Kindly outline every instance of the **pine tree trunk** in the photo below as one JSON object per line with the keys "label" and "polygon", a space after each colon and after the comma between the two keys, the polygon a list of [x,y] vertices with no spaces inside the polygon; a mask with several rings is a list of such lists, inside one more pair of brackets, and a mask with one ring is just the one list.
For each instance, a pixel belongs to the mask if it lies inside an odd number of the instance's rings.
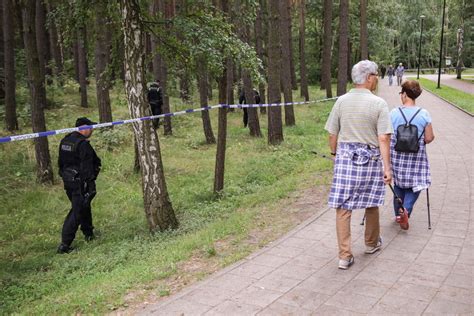
{"label": "pine tree trunk", "polygon": [[366,60],[369,58],[368,53],[368,39],[367,18],[367,1],[369,0],[360,0],[360,44],[361,60]]}
{"label": "pine tree trunk", "polygon": [[[227,71],[226,72],[226,77],[227,79],[226,88],[227,104],[235,104],[234,91],[234,74],[233,70],[234,66],[232,59],[228,58],[226,63],[226,67]],[[228,110],[229,112],[233,112],[236,110],[233,108],[229,108]]]}
{"label": "pine tree trunk", "polygon": [[[247,104],[255,104],[255,94],[253,90],[252,82],[249,71],[243,68],[242,72],[242,76],[243,86],[245,98]],[[257,137],[262,137],[262,133],[261,133],[259,121],[257,108],[248,108],[248,124],[250,132],[250,136]]]}
{"label": "pine tree trunk", "polygon": [[[207,97],[208,89],[208,81],[207,68],[206,61],[200,59],[197,66],[198,74],[198,87],[200,98],[200,107],[208,107],[208,95]],[[201,112],[202,121],[203,125],[203,129],[207,145],[208,144],[212,144],[216,143],[212,128],[211,122],[208,109]]]}
{"label": "pine tree trunk", "polygon": [[323,12],[324,16],[323,19],[324,27],[323,44],[322,69],[321,84],[321,88],[326,89],[326,96],[331,99],[332,95],[331,71],[332,39],[332,18],[333,0],[324,0],[324,5]]}
{"label": "pine tree trunk", "polygon": [[[7,7],[7,6],[8,5],[3,3],[7,0],[0,0],[0,28],[1,26],[0,33],[0,69],[4,70],[4,54],[5,50],[4,45],[5,44],[4,37],[4,13],[3,15],[4,6]],[[4,71],[0,71],[0,100],[4,100],[5,98],[5,75]]]}
{"label": "pine tree trunk", "polygon": [[81,103],[81,107],[88,108],[87,89],[87,53],[85,48],[86,36],[86,31],[83,25],[78,28],[77,34],[78,38],[77,42],[78,66],[79,81],[80,87]]}
{"label": "pine tree trunk", "polygon": [[[50,54],[54,60],[55,66],[53,69],[53,73],[56,77],[63,73],[63,64],[62,59],[61,48],[59,43],[59,39],[58,35],[56,22],[54,18],[50,16],[50,23],[48,24],[49,32]],[[47,9],[48,15],[54,10],[49,2],[47,5]]]}
{"label": "pine tree trunk", "polygon": [[[268,57],[268,99],[269,103],[281,103],[280,82],[281,52],[280,47],[280,33],[279,6],[278,1],[268,0],[269,16],[269,24]],[[283,140],[282,118],[280,105],[268,108],[268,141],[270,145],[279,145]]]}
{"label": "pine tree trunk", "polygon": [[14,38],[15,32],[15,28],[13,20],[14,16],[14,9],[12,3],[13,0],[3,0],[3,30],[4,52],[5,100],[5,126],[8,131],[18,130],[18,125],[16,109],[16,100],[15,91],[16,87],[15,70],[15,53],[14,49],[15,42]]}
{"label": "pine tree trunk", "polygon": [[[217,140],[216,157],[213,191],[216,195],[224,189],[225,161],[226,151],[227,123],[227,108],[218,108],[218,136]],[[227,95],[227,84],[228,82],[227,69],[224,64],[224,69],[222,74],[219,79],[218,88],[218,100],[219,104],[228,104]],[[229,14],[228,2],[225,0],[218,0],[219,4],[215,6],[220,8],[224,14]]]}
{"label": "pine tree trunk", "polygon": [[307,76],[307,69],[305,57],[305,12],[306,0],[300,0],[299,7],[300,11],[299,18],[300,22],[299,29],[299,42],[300,64],[300,75],[301,97],[304,97],[305,101],[309,101],[309,96]]}
{"label": "pine tree trunk", "polygon": [[[264,23],[265,17],[264,13],[265,11],[265,0],[259,0],[259,6],[257,10],[257,14],[255,24],[255,31],[256,49],[257,55],[264,65],[265,63],[264,41],[265,37],[264,26],[267,23]],[[266,103],[266,94],[265,85],[264,81],[259,83],[260,104]],[[260,114],[266,114],[266,107],[260,107]],[[264,73],[261,74],[264,76]]]}
{"label": "pine tree trunk", "polygon": [[106,4],[98,4],[96,7],[96,17],[95,24],[97,32],[96,36],[95,53],[95,65],[96,87],[96,91],[100,122],[112,122],[112,114],[109,91],[111,86],[110,77],[107,71],[107,67],[110,62],[110,58],[112,37],[111,26],[110,21],[107,16]]}
{"label": "pine tree trunk", "polygon": [[339,15],[339,42],[338,59],[337,94],[338,96],[342,95],[346,93],[347,80],[348,64],[348,29],[349,31],[348,22],[349,0],[340,0]]}
{"label": "pine tree trunk", "polygon": [[74,70],[74,77],[77,83],[79,83],[79,59],[78,46],[77,31],[76,33],[76,38],[73,43],[71,48],[73,56]]}
{"label": "pine tree trunk", "polygon": [[[169,228],[175,228],[179,225],[169,198],[163,170],[159,140],[151,121],[144,121],[139,123],[133,123],[134,133],[138,144],[142,181],[145,214],[151,231],[160,230],[165,230]],[[149,111],[145,96],[146,87],[145,78],[144,38],[138,0],[121,0],[122,21],[125,49],[125,88],[127,96],[129,110],[131,118],[137,118],[145,116]]]}
{"label": "pine tree trunk", "polygon": [[[153,34],[151,37],[151,44],[152,50],[155,54],[153,60],[153,73],[155,77],[155,80],[160,80],[163,96],[163,113],[167,113],[171,112],[169,101],[168,88],[168,68],[166,62],[163,57],[159,54],[155,53],[158,45],[158,39]],[[151,8],[152,12],[150,14],[155,15],[161,12],[166,19],[172,18],[175,12],[166,7],[171,4],[164,5],[166,4],[162,0],[155,0]],[[172,126],[171,117],[168,116],[164,118],[164,135],[168,136],[172,136]]]}
{"label": "pine tree trunk", "polygon": [[[281,65],[281,81],[282,85],[285,103],[289,103],[293,102],[292,93],[291,76],[291,68],[290,66],[291,62],[290,45],[291,37],[289,33],[290,15],[289,4],[288,0],[279,1],[280,5],[281,29],[281,58],[282,56]],[[285,117],[285,125],[290,126],[295,125],[295,117],[294,112],[293,105],[284,105]]]}
{"label": "pine tree trunk", "polygon": [[[23,34],[24,38],[25,54],[28,71],[28,77],[31,99],[31,108],[32,126],[33,132],[41,132],[46,130],[44,111],[46,96],[43,73],[41,73],[38,53],[36,39],[35,20],[36,12],[35,0],[26,0],[22,9],[23,24],[24,30]],[[37,167],[37,181],[40,183],[53,183],[53,172],[51,162],[47,137],[42,137],[34,139]]]}
{"label": "pine tree trunk", "polygon": [[298,90],[297,81],[295,68],[294,59],[294,54],[292,31],[292,2],[295,0],[286,0],[287,2],[287,10],[288,20],[287,24],[289,37],[288,39],[289,43],[289,53],[290,59],[289,57],[290,64],[291,84],[292,90]]}
{"label": "pine tree trunk", "polygon": [[46,16],[45,7],[42,0],[36,0],[36,18],[35,20],[36,24],[36,28],[37,46],[40,64],[40,70],[46,74],[44,75],[50,75],[52,74],[51,70],[49,66],[50,55],[49,48],[49,37],[48,32],[46,26]]}

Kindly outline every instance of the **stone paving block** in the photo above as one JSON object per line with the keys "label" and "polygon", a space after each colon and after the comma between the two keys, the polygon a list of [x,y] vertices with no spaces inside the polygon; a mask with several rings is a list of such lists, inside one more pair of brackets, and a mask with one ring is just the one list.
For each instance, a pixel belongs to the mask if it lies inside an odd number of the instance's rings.
{"label": "stone paving block", "polygon": [[356,256],[355,263],[348,270],[344,270],[338,269],[338,263],[339,259],[334,259],[321,269],[314,274],[313,276],[317,277],[321,277],[328,278],[336,282],[340,282],[347,283],[362,271],[365,267],[358,264],[358,259]]}
{"label": "stone paving block", "polygon": [[453,273],[449,274],[444,283],[444,284],[456,287],[468,289],[473,289],[473,277],[471,276]]}
{"label": "stone paving block", "polygon": [[285,239],[279,244],[277,245],[280,247],[292,247],[297,248],[306,249],[311,246],[311,244],[314,242],[311,240],[300,238],[294,237],[290,237]]}
{"label": "stone paving block", "polygon": [[276,269],[273,273],[275,275],[279,275],[290,278],[294,279],[301,280],[305,279],[314,273],[315,273],[316,270],[310,267],[301,265],[295,265],[293,261],[293,260]]}
{"label": "stone paving block", "polygon": [[315,276],[313,275],[299,284],[298,288],[308,289],[306,290],[329,295],[333,295],[341,289],[345,284],[345,282],[340,282],[335,280],[331,278],[327,278],[320,276]]}
{"label": "stone paving block", "polygon": [[332,305],[322,304],[313,314],[313,315],[330,316],[335,316],[333,315],[342,316],[349,316],[366,315],[366,313],[359,313],[354,311],[350,311],[342,308],[343,307],[337,307]]}
{"label": "stone paving block", "polygon": [[457,262],[453,267],[453,273],[465,275],[469,276],[473,276],[474,274],[474,267]]}
{"label": "stone paving block", "polygon": [[302,253],[303,253],[304,249],[298,248],[278,245],[278,246],[273,247],[266,251],[265,254],[270,255],[280,256],[281,257],[292,258]]}
{"label": "stone paving block", "polygon": [[462,248],[461,245],[445,245],[432,243],[428,243],[424,249],[426,251],[432,252],[436,252],[442,254],[444,254],[453,255],[457,257],[461,252]]}
{"label": "stone paving block", "polygon": [[277,256],[264,253],[250,260],[255,264],[257,264],[272,267],[278,267],[289,261],[290,259],[286,257]]}
{"label": "stone paving block", "polygon": [[418,257],[417,259],[416,257],[416,262],[427,262],[440,264],[449,265],[453,265],[456,261],[458,257],[457,255],[451,255],[444,253],[436,252],[425,250],[423,250]]}
{"label": "stone paving block", "polygon": [[431,273],[428,271],[422,271],[410,269],[402,275],[398,281],[402,283],[409,283],[431,287],[438,288],[442,285],[446,276],[442,276]]}
{"label": "stone paving block", "polygon": [[389,290],[389,286],[385,285],[374,280],[370,280],[358,279],[357,278],[352,280],[343,287],[336,295],[357,294],[361,294],[375,298],[379,299]]}
{"label": "stone paving block", "polygon": [[177,299],[170,302],[169,304],[157,306],[156,308],[150,310],[150,312],[145,315],[155,315],[172,316],[176,315],[177,316],[185,315],[187,316],[202,315],[206,312],[212,308],[212,306],[210,306],[194,302],[189,301],[184,299]]}
{"label": "stone paving block", "polygon": [[288,305],[279,302],[275,302],[257,314],[258,315],[267,315],[269,316],[280,315],[284,316],[289,315],[296,315],[307,316],[312,315],[312,312],[308,310],[304,309],[300,307]]}
{"label": "stone paving block", "polygon": [[300,280],[291,278],[283,276],[280,274],[273,272],[272,273],[263,278],[254,284],[256,286],[261,288],[268,289],[280,292],[285,293],[302,281]]}
{"label": "stone paving block", "polygon": [[313,230],[309,227],[307,227],[304,229],[299,231],[294,235],[292,236],[299,238],[310,239],[308,240],[318,241],[327,236],[328,234],[328,232],[324,231]]}
{"label": "stone paving block", "polygon": [[229,291],[223,291],[222,289],[213,287],[206,286],[202,286],[198,288],[185,295],[180,298],[185,300],[210,306],[215,306],[221,303],[226,300],[231,296],[233,292]]}
{"label": "stone paving block", "polygon": [[472,310],[471,305],[467,304],[463,304],[458,302],[455,302],[439,298],[435,298],[429,305],[425,312],[426,314],[447,315],[447,314],[452,315],[472,315]]}
{"label": "stone paving block", "polygon": [[400,275],[396,273],[380,270],[370,269],[370,267],[367,267],[369,268],[365,269],[361,272],[355,277],[355,280],[362,280],[374,282],[383,285],[387,287],[391,287],[398,279]]}
{"label": "stone paving block", "polygon": [[450,246],[451,245],[462,245],[464,239],[462,238],[445,236],[435,235],[434,235],[430,238],[429,243],[430,244],[438,244]]}
{"label": "stone paving block", "polygon": [[411,264],[408,262],[396,261],[379,257],[377,257],[371,262],[369,267],[366,268],[380,271],[384,271],[397,274],[401,274],[405,272]]}
{"label": "stone paving block", "polygon": [[332,259],[316,257],[304,254],[303,254],[296,256],[286,264],[291,264],[309,267],[315,269],[313,270],[318,270],[320,269],[330,262]]}
{"label": "stone paving block", "polygon": [[263,308],[275,301],[279,297],[283,294],[269,289],[265,289],[257,286],[251,286],[234,295],[229,299],[242,304],[248,304],[258,306]]}
{"label": "stone paving block", "polygon": [[434,235],[439,236],[443,236],[460,238],[464,239],[466,236],[467,231],[465,230],[458,230],[447,228],[442,227],[439,227],[434,231]]}
{"label": "stone paving block", "polygon": [[331,297],[330,295],[319,293],[298,285],[278,299],[277,302],[282,303],[288,305],[300,307],[309,310],[314,311]]}
{"label": "stone paving block", "polygon": [[331,305],[337,307],[343,307],[352,311],[360,313],[365,313],[369,312],[376,303],[377,303],[378,299],[373,297],[367,296],[362,293],[362,294],[349,293],[341,294],[338,293],[330,298],[324,305]]}
{"label": "stone paving block", "polygon": [[276,268],[272,267],[255,264],[251,261],[250,261],[241,265],[230,271],[231,274],[248,277],[256,279],[260,279],[274,270]]}
{"label": "stone paving block", "polygon": [[230,316],[253,315],[255,315],[259,312],[261,308],[257,306],[247,304],[243,304],[228,300],[211,309],[204,315],[209,316],[221,316],[223,315]]}
{"label": "stone paving block", "polygon": [[243,289],[256,282],[257,280],[252,278],[236,275],[228,273],[212,280],[212,282],[208,282],[206,285],[210,287],[214,287],[218,288],[232,292],[237,292]]}
{"label": "stone paving block", "polygon": [[467,289],[456,287],[450,286],[445,284],[439,289],[437,295],[436,293],[436,298],[465,304],[474,304],[473,288]]}
{"label": "stone paving block", "polygon": [[320,232],[327,233],[332,232],[335,228],[334,223],[335,225],[335,217],[334,217],[325,224],[324,221],[318,219],[318,221],[312,223],[306,227],[305,226],[305,230],[307,230],[315,232]]}
{"label": "stone paving block", "polygon": [[413,252],[404,251],[393,249],[389,247],[384,249],[383,250],[379,256],[379,258],[397,261],[406,262],[414,262],[416,259],[419,253]]}
{"label": "stone paving block", "polygon": [[386,294],[387,297],[396,296],[402,297],[408,295],[410,298],[421,301],[430,302],[437,292],[438,288],[426,286],[418,284],[414,284],[401,282],[396,282],[393,286]]}
{"label": "stone paving block", "polygon": [[417,300],[410,297],[409,293],[403,296],[399,296],[385,295],[372,309],[369,314],[372,315],[385,315],[389,314],[410,315],[421,315],[425,309],[429,302]]}

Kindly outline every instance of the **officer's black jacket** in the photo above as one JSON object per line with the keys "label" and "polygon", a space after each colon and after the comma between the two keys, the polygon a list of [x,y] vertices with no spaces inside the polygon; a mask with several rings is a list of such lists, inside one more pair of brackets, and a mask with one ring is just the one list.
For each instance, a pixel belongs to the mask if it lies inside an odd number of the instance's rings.
{"label": "officer's black jacket", "polygon": [[86,182],[94,181],[97,177],[101,166],[101,161],[85,136],[77,132],[73,132],[65,136],[61,141],[59,148],[59,153],[58,162],[60,175],[62,175],[65,168],[72,168],[78,171],[79,175],[81,181]]}

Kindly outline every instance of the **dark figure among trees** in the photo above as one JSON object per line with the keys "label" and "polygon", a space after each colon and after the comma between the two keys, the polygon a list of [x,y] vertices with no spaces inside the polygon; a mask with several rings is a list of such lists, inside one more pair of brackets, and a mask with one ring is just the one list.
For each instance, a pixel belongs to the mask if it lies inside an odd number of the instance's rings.
{"label": "dark figure among trees", "polygon": [[[162,90],[160,86],[160,81],[156,79],[156,82],[153,82],[150,86],[149,90],[147,94],[147,99],[150,105],[151,111],[153,115],[158,115],[162,114],[163,101],[163,97]],[[153,125],[155,129],[160,127],[159,126],[159,118],[153,120]]]}

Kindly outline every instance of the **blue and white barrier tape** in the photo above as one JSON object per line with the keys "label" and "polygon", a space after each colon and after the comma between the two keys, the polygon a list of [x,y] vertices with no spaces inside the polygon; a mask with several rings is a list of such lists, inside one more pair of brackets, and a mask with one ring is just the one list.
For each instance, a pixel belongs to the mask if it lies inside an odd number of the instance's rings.
{"label": "blue and white barrier tape", "polygon": [[50,136],[59,134],[63,134],[89,129],[95,129],[136,122],[138,122],[173,116],[177,116],[195,112],[197,112],[219,108],[250,108],[267,107],[293,105],[298,105],[323,102],[337,99],[337,97],[330,98],[313,101],[294,102],[286,103],[256,104],[234,104],[230,105],[222,104],[205,107],[201,108],[191,109],[169,113],[138,118],[111,122],[101,123],[93,125],[85,125],[83,126],[49,131],[19,135],[15,135],[4,137],[0,137],[0,143],[4,143]]}

